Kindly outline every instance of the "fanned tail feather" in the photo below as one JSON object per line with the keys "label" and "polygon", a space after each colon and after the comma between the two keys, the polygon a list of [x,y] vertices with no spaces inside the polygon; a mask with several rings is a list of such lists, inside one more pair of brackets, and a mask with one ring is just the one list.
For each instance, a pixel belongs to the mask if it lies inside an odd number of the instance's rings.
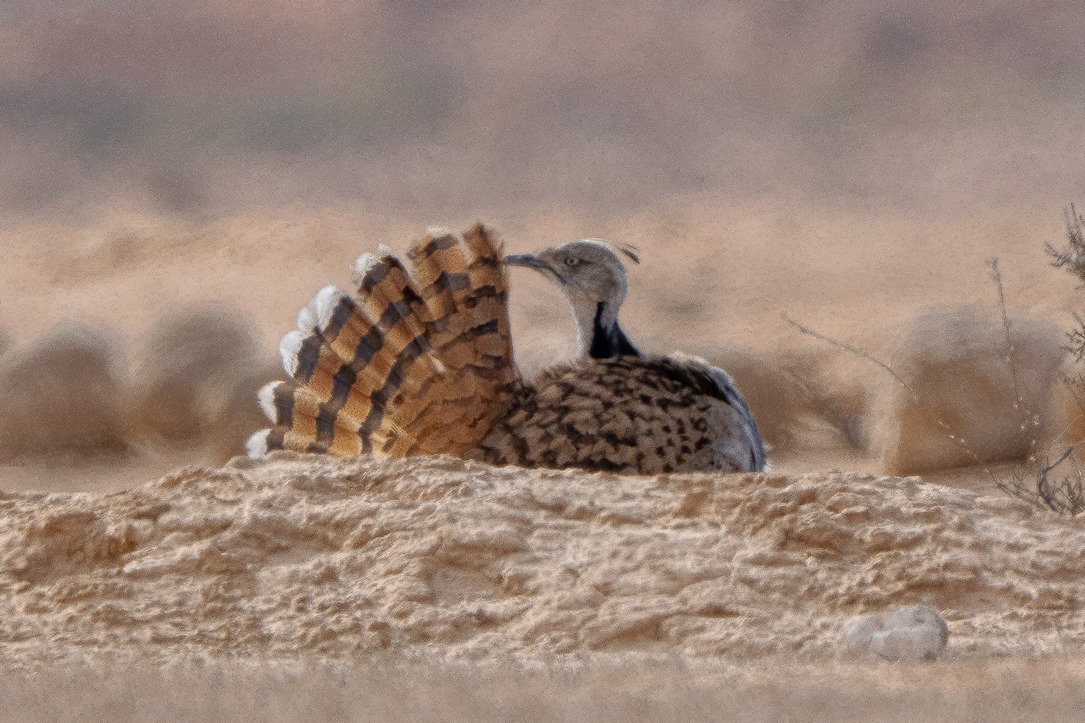
{"label": "fanned tail feather", "polygon": [[496,419],[507,411],[520,380],[512,356],[507,304],[507,277],[501,248],[487,229],[478,223],[461,236],[435,230],[410,247],[413,274],[386,248],[360,256],[355,265],[356,298],[334,287],[324,287],[298,315],[297,329],[284,336],[280,346],[284,367],[292,381],[271,383],[260,392],[260,404],[274,427],[254,435],[247,444],[250,456],[258,457],[275,448],[347,456],[369,452],[381,458],[438,453],[464,455],[476,448]]}

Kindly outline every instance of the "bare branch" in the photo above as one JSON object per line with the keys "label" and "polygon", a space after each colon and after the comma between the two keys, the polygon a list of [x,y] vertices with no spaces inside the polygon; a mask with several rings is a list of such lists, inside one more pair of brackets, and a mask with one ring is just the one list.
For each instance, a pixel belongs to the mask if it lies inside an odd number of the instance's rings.
{"label": "bare branch", "polygon": [[[1041,467],[1037,472],[1034,484],[1027,485],[1024,478],[1018,473],[1012,473],[1009,478],[998,482],[999,489],[1014,497],[1039,508],[1049,510],[1060,514],[1075,515],[1085,510],[1085,479],[1074,455],[1075,447],[1070,445],[1052,464]],[[1072,459],[1074,468],[1072,473],[1059,479],[1053,479],[1052,474],[1068,459]]]}
{"label": "bare branch", "polygon": [[967,440],[958,434],[940,417],[934,414],[922,399],[914,387],[889,365],[868,352],[857,348],[809,328],[790,318],[786,313],[782,312],[781,316],[783,320],[795,327],[802,333],[829,344],[836,348],[859,357],[876,365],[890,374],[911,396],[930,419],[947,434],[951,441],[956,442],[967,457],[976,465],[983,466],[993,481],[997,482],[992,472],[972,449]]}
{"label": "bare branch", "polygon": [[796,328],[802,333],[829,344],[834,347],[869,361],[883,369],[893,376],[915,399],[919,399],[918,393],[888,364],[869,353],[811,329],[794,320],[785,312],[781,312],[782,319]]}
{"label": "bare branch", "polygon": [[996,286],[1006,352],[1005,362],[1010,373],[1014,396],[1014,408],[1018,411],[1020,428],[1023,433],[1031,432],[1029,436],[1029,451],[1028,458],[1032,461],[1038,441],[1036,431],[1038,422],[1033,416],[1022,393],[1014,357],[1015,350],[1012,339],[1003,283],[997,257],[991,257],[987,259],[987,264],[991,270],[991,277]]}

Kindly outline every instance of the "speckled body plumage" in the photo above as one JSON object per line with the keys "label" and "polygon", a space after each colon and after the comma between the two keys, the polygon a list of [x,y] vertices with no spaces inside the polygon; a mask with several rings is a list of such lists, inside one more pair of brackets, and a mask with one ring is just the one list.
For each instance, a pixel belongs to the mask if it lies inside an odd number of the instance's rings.
{"label": "speckled body plumage", "polygon": [[471,456],[488,462],[529,467],[570,468],[604,471],[634,471],[644,474],[706,470],[741,471],[759,469],[763,462],[757,459],[756,447],[746,434],[741,412],[724,398],[715,379],[698,363],[683,363],[667,357],[624,357],[602,360],[587,359],[546,370],[532,385],[522,387],[509,414],[503,417]]}

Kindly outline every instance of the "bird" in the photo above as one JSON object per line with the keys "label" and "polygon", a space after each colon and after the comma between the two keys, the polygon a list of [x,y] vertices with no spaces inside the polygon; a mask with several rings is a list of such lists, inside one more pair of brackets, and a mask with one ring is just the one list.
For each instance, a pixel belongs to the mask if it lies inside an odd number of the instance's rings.
{"label": "bird", "polygon": [[[550,368],[531,382],[523,379],[514,360],[508,310],[509,264],[542,270],[556,259],[542,253],[505,257],[503,246],[490,229],[479,222],[460,234],[435,228],[409,246],[406,266],[387,246],[361,255],[354,264],[355,294],[328,285],[298,313],[296,328],[282,337],[279,350],[288,379],[269,383],[257,397],[272,426],[253,435],[246,445],[250,457],[261,457],[274,450],[385,458],[430,454],[449,454],[490,464],[646,474],[707,470],[748,472],[765,470],[764,448],[748,410],[726,373],[699,359],[678,353],[666,356],[640,355],[617,323],[617,313],[627,291],[625,269],[607,244],[599,241],[580,242],[580,273],[560,277],[605,280],[567,289],[579,321],[594,298],[590,334],[581,338],[582,357]],[[592,256],[602,247],[609,258]]]}
{"label": "bird", "polygon": [[[619,312],[628,292],[628,274],[621,255],[639,265],[640,259],[636,247],[595,238],[585,238],[531,253],[506,256],[506,264],[534,269],[557,284],[569,301],[577,328],[579,355],[580,359],[613,359],[619,357],[644,357],[619,324]],[[709,385],[700,384],[702,391],[727,403],[740,417],[746,444],[750,446],[752,469],[766,470],[765,446],[752,411],[728,373],[702,359],[679,353],[653,359],[656,366],[688,371],[696,370],[703,383],[705,373],[711,381]]]}

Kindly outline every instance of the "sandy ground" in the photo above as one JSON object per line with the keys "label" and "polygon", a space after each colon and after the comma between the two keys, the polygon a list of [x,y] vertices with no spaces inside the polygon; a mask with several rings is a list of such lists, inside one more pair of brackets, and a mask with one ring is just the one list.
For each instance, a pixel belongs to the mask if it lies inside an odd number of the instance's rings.
{"label": "sandy ground", "polygon": [[36,721],[103,719],[123,721],[148,720],[302,721],[315,720],[393,721],[507,720],[632,721],[670,720],[763,722],[812,720],[955,721],[1027,720],[1080,721],[1082,660],[977,661],[955,665],[876,667],[830,663],[811,666],[747,663],[740,666],[622,663],[614,666],[540,671],[436,665],[380,657],[347,669],[312,661],[286,663],[264,660],[257,664],[219,661],[154,670],[127,670],[132,661],[114,658],[107,664],[77,663],[34,675],[8,674],[0,685],[7,707],[3,720]]}
{"label": "sandy ground", "polygon": [[[6,493],[0,499],[5,528],[0,544],[6,714],[11,720],[116,719],[418,720],[499,719],[651,720],[656,718],[763,720],[826,718],[990,720],[1042,716],[1071,721],[1079,714],[1083,618],[1077,602],[1085,537],[1078,525],[1005,498],[909,479],[857,474],[623,476],[497,469],[444,457],[393,462],[318,460],[281,452],[268,461],[236,460],[224,468],[189,468],[118,494]],[[951,627],[950,647],[940,662],[889,664],[847,656],[840,643],[843,623],[857,613],[924,601],[939,607]]]}

